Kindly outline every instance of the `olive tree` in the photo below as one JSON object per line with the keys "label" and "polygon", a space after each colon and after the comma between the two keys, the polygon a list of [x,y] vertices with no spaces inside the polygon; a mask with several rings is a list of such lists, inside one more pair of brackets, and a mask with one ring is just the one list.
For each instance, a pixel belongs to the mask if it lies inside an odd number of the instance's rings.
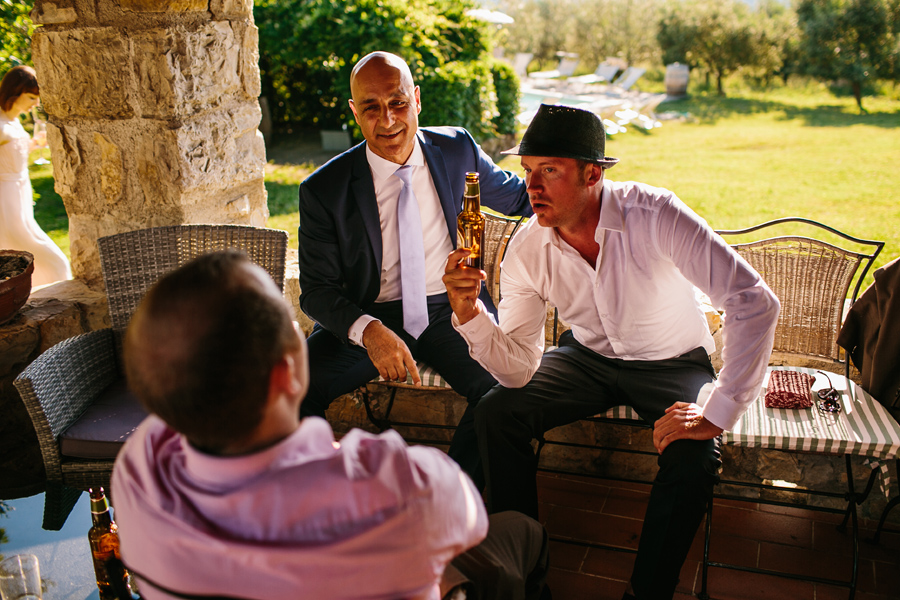
{"label": "olive tree", "polygon": [[837,81],[842,79],[848,81],[859,108],[863,113],[862,97],[864,85],[877,78],[897,80],[900,66],[900,3],[894,0],[801,0],[797,8],[798,25],[802,33],[800,44],[803,64],[807,73],[825,80]]}
{"label": "olive tree", "polygon": [[556,53],[560,51],[575,51],[567,48],[567,33],[574,25],[573,17],[575,2],[571,0],[526,0],[508,6],[502,5],[501,8],[514,18],[514,23],[507,26],[508,35],[506,51],[511,52],[531,52],[542,68],[546,68],[557,60]]}
{"label": "olive tree", "polygon": [[658,22],[662,0],[524,0],[520,2],[501,3],[499,7],[514,17],[515,22],[508,26],[508,48],[514,51],[532,52],[541,63],[542,67],[555,60],[557,51],[577,53],[585,64],[594,66],[609,57],[619,57],[629,64],[644,63],[658,60],[659,48],[655,38],[655,28],[647,25]]}
{"label": "olive tree", "polygon": [[698,0],[694,2],[672,2],[659,22],[657,37],[665,63],[680,62],[695,68],[701,67],[714,76],[718,93],[724,96],[723,79],[731,73],[744,68],[756,69],[766,72],[775,72],[780,66],[780,54],[772,49],[778,47],[769,15],[763,10],[753,11],[745,4],[737,0]]}

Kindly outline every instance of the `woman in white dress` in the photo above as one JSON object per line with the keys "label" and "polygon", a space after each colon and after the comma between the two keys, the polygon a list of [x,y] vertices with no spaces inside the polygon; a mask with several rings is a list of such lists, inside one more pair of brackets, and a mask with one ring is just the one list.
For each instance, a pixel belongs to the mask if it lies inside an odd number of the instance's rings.
{"label": "woman in white dress", "polygon": [[69,262],[62,252],[37,223],[34,218],[33,195],[28,170],[28,156],[33,142],[18,120],[21,114],[30,110],[39,103],[39,90],[34,70],[26,66],[19,66],[9,70],[0,83],[0,248],[27,251],[34,255],[33,287],[72,278]]}

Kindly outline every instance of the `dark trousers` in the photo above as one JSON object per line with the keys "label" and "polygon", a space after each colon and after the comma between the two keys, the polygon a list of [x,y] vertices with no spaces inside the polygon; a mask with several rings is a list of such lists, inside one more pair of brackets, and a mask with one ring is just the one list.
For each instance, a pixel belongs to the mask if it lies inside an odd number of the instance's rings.
{"label": "dark trousers", "polygon": [[[454,434],[448,453],[472,479],[479,490],[484,488],[484,478],[474,430],[474,407],[482,396],[496,384],[496,380],[470,356],[467,344],[450,323],[452,312],[444,295],[429,298],[429,325],[418,339],[414,339],[402,329],[402,306],[400,302],[378,303],[368,312],[400,336],[407,345],[416,360],[426,363],[436,370],[455,391],[467,399],[468,405]],[[310,364],[310,388],[301,406],[301,416],[324,416],[326,409],[335,398],[352,391],[377,377],[378,373],[364,348],[344,343],[328,331],[316,326],[308,341]]]}
{"label": "dark trousers", "polygon": [[457,556],[447,567],[441,581],[442,598],[447,598],[451,590],[461,585],[466,588],[466,600],[548,600],[551,596],[545,584],[549,563],[549,541],[546,529],[535,520],[518,512],[509,511],[490,515],[488,536],[478,545]]}
{"label": "dark trousers", "polygon": [[[679,401],[692,402],[696,400],[701,387],[714,380],[714,372],[704,349],[700,348],[677,358],[659,361],[628,361],[605,358],[577,342],[569,331],[561,336],[559,348],[545,354],[537,372],[527,385],[518,389],[508,389],[498,385],[484,396],[475,411],[476,429],[487,482],[486,498],[490,512],[515,510],[537,518],[538,508],[536,482],[537,460],[530,441],[552,428],[603,412],[616,405],[631,405],[646,422],[653,423],[663,415],[666,408]],[[638,598],[672,598],[680,570],[703,516],[720,468],[719,439],[702,441],[680,440],[670,444],[658,459],[659,470],[653,483],[631,582]]]}

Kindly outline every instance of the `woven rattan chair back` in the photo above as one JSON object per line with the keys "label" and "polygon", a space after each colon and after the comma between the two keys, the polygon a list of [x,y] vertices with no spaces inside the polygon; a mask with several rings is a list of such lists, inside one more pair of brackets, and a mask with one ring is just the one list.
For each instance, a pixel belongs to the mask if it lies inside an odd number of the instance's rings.
{"label": "woven rattan chair back", "polygon": [[282,290],[283,286],[288,236],[284,231],[236,225],[180,225],[137,230],[100,238],[98,243],[112,326],[120,340],[133,313],[146,292],[161,276],[196,257],[216,250],[237,249],[246,252],[250,259],[265,269]]}
{"label": "woven rattan chair back", "polygon": [[858,295],[861,283],[884,244],[879,242],[855,238],[820,223],[803,218],[784,218],[741,230],[718,231],[727,240],[733,236],[760,231],[785,223],[800,223],[815,226],[872,251],[868,253],[849,250],[819,239],[790,235],[732,244],[735,250],[757,270],[781,302],[781,310],[776,328],[773,355],[789,359],[794,357],[819,359],[848,366],[836,341],[845,311]]}
{"label": "woven rattan chair back", "polygon": [[499,306],[501,296],[500,287],[500,279],[501,263],[508,244],[521,222],[520,218],[513,219],[503,216],[485,213],[485,225],[483,249],[485,270],[487,277],[485,285],[495,305]]}

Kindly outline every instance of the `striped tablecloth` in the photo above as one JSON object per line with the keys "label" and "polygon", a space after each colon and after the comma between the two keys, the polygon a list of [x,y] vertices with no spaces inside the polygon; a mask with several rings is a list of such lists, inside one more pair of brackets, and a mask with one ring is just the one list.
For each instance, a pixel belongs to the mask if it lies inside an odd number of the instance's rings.
{"label": "striped tablecloth", "polygon": [[[722,434],[723,443],[743,446],[837,454],[856,454],[883,460],[895,458],[900,454],[900,426],[884,408],[858,385],[838,374],[828,373],[832,384],[842,395],[841,401],[842,411],[837,414],[824,414],[814,406],[808,409],[778,409],[765,407],[764,398],[770,373],[774,370],[793,370],[814,376],[813,392],[830,386],[826,376],[813,369],[793,367],[769,367],[757,398],[738,421],[733,429]],[[637,415],[630,407],[618,406],[599,416],[610,418],[638,419]]]}
{"label": "striped tablecloth", "polygon": [[[882,405],[855,383],[838,374],[829,373],[828,377],[813,369],[794,367],[769,367],[757,398],[738,421],[733,429],[722,434],[723,443],[741,446],[831,454],[849,454],[865,456],[870,467],[881,471],[880,488],[888,497],[891,480],[886,462],[900,456],[900,426]],[[814,376],[813,392],[833,385],[841,394],[841,412],[837,414],[824,414],[814,406],[808,409],[786,409],[766,408],[764,402],[769,376],[773,370],[793,370]],[[598,417],[626,419],[639,419],[631,407],[617,406]]]}
{"label": "striped tablecloth", "polygon": [[777,409],[764,407],[764,398],[769,376],[773,370],[794,370],[814,376],[813,392],[830,386],[827,377],[813,369],[790,367],[770,367],[763,382],[759,396],[742,416],[732,430],[722,434],[723,442],[736,445],[837,454],[854,454],[885,460],[900,456],[900,426],[885,409],[858,385],[840,375],[829,373],[831,383],[841,394],[841,412],[837,414],[824,414],[814,406],[808,409]]}

